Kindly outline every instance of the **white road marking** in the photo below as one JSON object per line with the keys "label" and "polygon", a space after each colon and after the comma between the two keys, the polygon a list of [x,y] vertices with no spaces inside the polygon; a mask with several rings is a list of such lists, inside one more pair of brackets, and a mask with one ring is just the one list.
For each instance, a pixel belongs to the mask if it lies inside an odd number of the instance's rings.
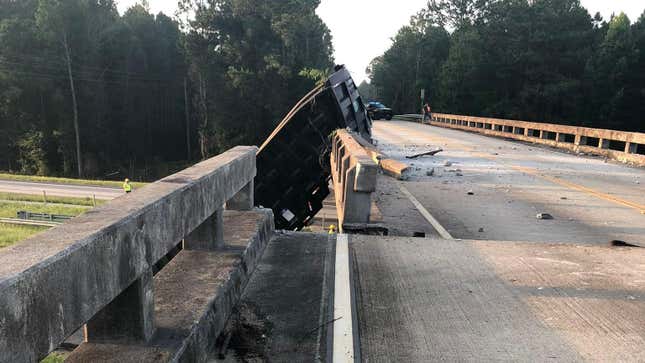
{"label": "white road marking", "polygon": [[408,190],[404,185],[400,185],[400,189],[408,198],[422,215],[434,228],[438,232],[441,237],[445,239],[454,240],[453,236],[424,208],[421,204]]}
{"label": "white road marking", "polygon": [[345,363],[354,361],[354,343],[350,281],[348,237],[345,233],[337,235],[335,269],[334,311],[333,319],[339,319],[334,322],[333,333],[333,357],[332,361],[335,363]]}

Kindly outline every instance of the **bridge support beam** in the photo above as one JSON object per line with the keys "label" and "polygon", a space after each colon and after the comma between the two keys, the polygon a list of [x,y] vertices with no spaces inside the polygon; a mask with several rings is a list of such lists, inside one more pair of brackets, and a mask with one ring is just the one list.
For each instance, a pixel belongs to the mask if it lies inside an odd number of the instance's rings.
{"label": "bridge support beam", "polygon": [[248,184],[244,187],[231,199],[226,203],[226,209],[231,210],[247,211],[253,209],[254,205],[254,183],[252,179]]}
{"label": "bridge support beam", "polygon": [[154,334],[154,302],[152,269],[149,268],[146,272],[99,312],[85,325],[84,332],[85,342],[143,341],[148,342]]}
{"label": "bridge support beam", "polygon": [[223,215],[223,210],[219,209],[199,226],[194,231],[184,238],[184,249],[191,250],[214,250],[223,246],[224,242]]}

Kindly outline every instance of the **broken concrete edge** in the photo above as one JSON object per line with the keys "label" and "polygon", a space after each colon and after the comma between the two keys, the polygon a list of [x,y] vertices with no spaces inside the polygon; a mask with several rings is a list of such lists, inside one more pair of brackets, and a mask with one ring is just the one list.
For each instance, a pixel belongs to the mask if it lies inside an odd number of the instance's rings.
{"label": "broken concrete edge", "polygon": [[407,180],[409,177],[410,167],[405,163],[391,158],[386,154],[378,150],[376,146],[366,140],[359,135],[352,134],[357,142],[363,147],[365,151],[378,166],[381,171],[386,175],[393,177],[399,180]]}
{"label": "broken concrete edge", "polygon": [[0,250],[0,349],[0,362],[21,362],[42,359],[135,281],[169,251],[251,181],[255,175],[255,147],[237,147],[224,153],[97,208],[61,226],[37,235],[13,246]]}
{"label": "broken concrete edge", "polygon": [[[607,157],[625,163],[629,163],[639,166],[645,166],[645,155],[636,153],[637,145],[645,145],[645,133],[632,132],[542,123],[501,119],[445,114],[433,113],[433,118],[428,123],[435,126],[474,132],[485,135],[505,138],[545,145],[578,153],[583,152]],[[625,144],[623,151],[610,149],[610,141],[620,142]],[[584,141],[588,138],[597,139],[597,145],[587,145]],[[534,131],[537,135],[528,133]]]}
{"label": "broken concrete edge", "polygon": [[408,180],[411,168],[406,164],[397,160],[391,159],[382,159],[379,161],[379,165],[384,174],[395,178],[399,180]]}

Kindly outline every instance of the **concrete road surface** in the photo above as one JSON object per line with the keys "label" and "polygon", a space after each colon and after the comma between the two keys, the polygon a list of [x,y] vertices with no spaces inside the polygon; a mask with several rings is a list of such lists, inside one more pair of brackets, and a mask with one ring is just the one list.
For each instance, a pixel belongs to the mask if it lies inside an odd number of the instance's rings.
{"label": "concrete road surface", "polygon": [[[635,168],[594,157],[574,155],[548,148],[415,123],[394,121],[375,122],[373,133],[381,150],[392,157],[409,163],[413,169],[412,177],[407,181],[383,186],[377,198],[386,199],[386,203],[380,203],[383,215],[415,215],[403,219],[414,222],[414,226],[404,225],[401,229],[422,231],[429,226],[410,201],[398,190],[401,184],[430,212],[453,237],[464,239],[548,242],[569,242],[589,244],[608,244],[612,239],[645,246],[645,169]],[[437,155],[408,160],[404,156],[422,153],[439,147],[445,150]],[[540,220],[535,217],[540,213],[547,213],[553,216],[553,220]],[[388,199],[398,201],[393,205]]]}
{"label": "concrete road surface", "polygon": [[368,236],[350,236],[353,259],[362,358],[363,362],[473,362],[506,361],[510,362],[645,361],[645,253],[641,248],[616,248],[582,245],[553,245],[530,243],[444,240],[402,237],[379,238]]}
{"label": "concrete road surface", "polygon": [[123,195],[123,191],[115,188],[91,186],[85,186],[65,184],[42,183],[14,181],[0,180],[0,192],[15,193],[42,195],[43,191],[48,195],[52,196],[71,197],[80,197],[82,198],[95,196],[97,199],[106,200],[110,200]]}

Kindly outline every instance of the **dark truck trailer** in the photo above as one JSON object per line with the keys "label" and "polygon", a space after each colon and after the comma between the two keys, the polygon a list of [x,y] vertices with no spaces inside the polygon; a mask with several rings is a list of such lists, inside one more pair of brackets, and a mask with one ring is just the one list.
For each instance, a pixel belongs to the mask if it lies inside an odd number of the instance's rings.
{"label": "dark truck trailer", "polygon": [[257,155],[257,175],[255,179],[255,205],[273,209],[277,229],[298,230],[304,227],[322,208],[322,202],[330,193],[328,186],[331,175],[329,166],[330,136],[334,130],[348,128],[358,133],[367,140],[371,140],[371,122],[357,88],[345,66],[337,66],[333,75],[322,85],[317,87],[302,99],[289,113],[260,148]]}

